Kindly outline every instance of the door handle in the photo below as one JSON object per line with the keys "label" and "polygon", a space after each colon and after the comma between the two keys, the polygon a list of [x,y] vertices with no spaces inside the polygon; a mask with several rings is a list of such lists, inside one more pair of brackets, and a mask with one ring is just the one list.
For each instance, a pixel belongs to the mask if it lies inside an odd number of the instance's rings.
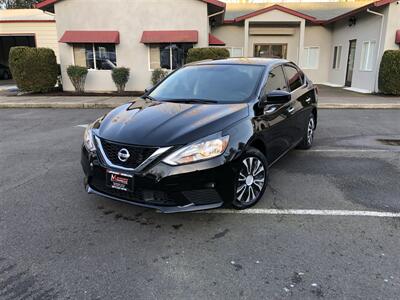
{"label": "door handle", "polygon": [[295,109],[295,108],[291,106],[292,107],[289,107],[287,111],[290,113],[292,113]]}
{"label": "door handle", "polygon": [[269,114],[270,114],[274,113],[277,109],[277,108],[276,106],[273,106],[269,107],[270,108],[264,110],[264,113]]}

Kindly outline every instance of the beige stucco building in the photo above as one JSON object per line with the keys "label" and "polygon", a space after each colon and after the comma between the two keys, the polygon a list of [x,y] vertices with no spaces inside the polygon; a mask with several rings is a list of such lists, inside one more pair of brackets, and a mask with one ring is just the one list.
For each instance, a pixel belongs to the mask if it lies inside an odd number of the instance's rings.
{"label": "beige stucco building", "polygon": [[75,64],[87,66],[90,70],[87,80],[86,91],[110,91],[115,89],[111,76],[111,69],[117,65],[131,68],[131,78],[127,86],[127,90],[142,90],[150,85],[151,71],[156,68],[176,69],[184,64],[187,51],[192,47],[218,46],[227,48],[234,57],[282,57],[293,61],[303,68],[312,80],[317,83],[348,87],[359,92],[372,92],[377,90],[376,84],[380,60],[384,51],[388,49],[399,49],[400,39],[400,2],[390,0],[349,2],[258,4],[227,4],[214,0],[44,0],[38,7],[55,13],[64,85],[65,90],[74,90],[65,73],[67,66]]}
{"label": "beige stucco building", "polygon": [[55,15],[38,9],[0,9],[0,63],[3,64],[8,65],[8,55],[11,47],[18,46],[44,47],[53,49],[57,57],[58,55],[58,43],[56,30]]}

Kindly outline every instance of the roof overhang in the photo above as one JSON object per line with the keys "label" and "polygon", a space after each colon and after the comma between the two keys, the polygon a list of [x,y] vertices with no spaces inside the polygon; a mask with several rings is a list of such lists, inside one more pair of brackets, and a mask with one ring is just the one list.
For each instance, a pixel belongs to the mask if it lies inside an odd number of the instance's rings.
{"label": "roof overhang", "polygon": [[209,45],[212,46],[225,46],[226,44],[222,41],[213,35],[211,34],[209,34]]}
{"label": "roof overhang", "polygon": [[[225,3],[218,0],[198,0],[208,4],[209,8],[209,13],[214,13],[218,11],[219,10],[225,10],[226,5]],[[37,7],[36,8],[40,9],[54,12],[54,4],[63,0],[44,0],[34,5]]]}
{"label": "roof overhang", "polygon": [[66,31],[58,42],[65,43],[102,43],[119,44],[120,40],[118,31]]}
{"label": "roof overhang", "polygon": [[315,24],[324,25],[332,23],[336,21],[350,17],[355,15],[359,13],[375,7],[378,8],[399,0],[379,0],[374,2],[369,3],[366,5],[331,19],[325,20],[321,20],[314,17],[299,12],[280,5],[276,4],[270,6],[247,14],[242,16],[237,17],[234,19],[225,20],[224,23],[229,24],[241,22],[245,20],[274,10],[278,10],[300,18],[304,19],[309,22]]}
{"label": "roof overhang", "polygon": [[320,23],[316,18],[308,15],[303,14],[299,12],[277,4],[275,4],[268,7],[252,12],[242,16],[236,18],[232,20],[225,20],[225,23],[234,23],[241,22],[243,21],[265,13],[276,10],[295,16],[309,21],[315,23]]}
{"label": "roof overhang", "polygon": [[144,31],[140,42],[146,44],[172,43],[198,43],[198,31],[194,30],[170,30],[164,31]]}

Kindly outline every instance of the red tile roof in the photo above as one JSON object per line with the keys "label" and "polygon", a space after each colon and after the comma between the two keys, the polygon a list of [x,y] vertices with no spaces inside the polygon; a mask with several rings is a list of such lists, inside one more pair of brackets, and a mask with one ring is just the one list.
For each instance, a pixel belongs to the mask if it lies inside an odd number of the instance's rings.
{"label": "red tile roof", "polygon": [[106,43],[119,44],[120,40],[118,31],[66,31],[62,37],[59,42],[64,43]]}
{"label": "red tile roof", "polygon": [[[57,2],[62,1],[60,0],[44,0],[36,4],[36,7],[40,9],[43,9],[49,6],[53,5]],[[212,5],[222,8],[225,8],[226,6],[227,5],[223,2],[216,0],[199,0],[206,3]]]}
{"label": "red tile roof", "polygon": [[194,30],[176,30],[174,31],[170,30],[168,31],[144,31],[142,35],[141,42],[146,44],[159,43],[198,43],[198,31]]}
{"label": "red tile roof", "polygon": [[225,43],[213,35],[211,34],[209,34],[209,45],[212,46],[225,46]]}

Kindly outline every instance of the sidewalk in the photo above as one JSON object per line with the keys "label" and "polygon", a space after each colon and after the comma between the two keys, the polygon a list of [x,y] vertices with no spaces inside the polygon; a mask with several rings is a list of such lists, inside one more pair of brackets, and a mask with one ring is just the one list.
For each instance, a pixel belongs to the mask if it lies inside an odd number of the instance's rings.
{"label": "sidewalk", "polygon": [[400,109],[400,97],[387,96],[368,94],[364,94],[353,92],[339,88],[319,85],[319,108],[337,108],[350,109],[354,108],[367,109]]}
{"label": "sidewalk", "polygon": [[0,94],[0,108],[68,108],[72,109],[91,108],[114,108],[119,106],[132,100],[135,97],[128,97],[86,96],[82,97],[78,96],[69,96],[65,97],[55,96],[6,96]]}
{"label": "sidewalk", "polygon": [[[133,100],[134,97],[125,96],[121,97],[109,96],[20,96],[11,95],[0,92],[0,108],[67,108],[74,109],[87,108],[114,108],[128,102]],[[355,93],[338,88],[334,88],[323,86],[319,86],[319,102],[318,107],[322,109],[400,109],[400,97],[385,97],[378,95],[368,95]]]}

